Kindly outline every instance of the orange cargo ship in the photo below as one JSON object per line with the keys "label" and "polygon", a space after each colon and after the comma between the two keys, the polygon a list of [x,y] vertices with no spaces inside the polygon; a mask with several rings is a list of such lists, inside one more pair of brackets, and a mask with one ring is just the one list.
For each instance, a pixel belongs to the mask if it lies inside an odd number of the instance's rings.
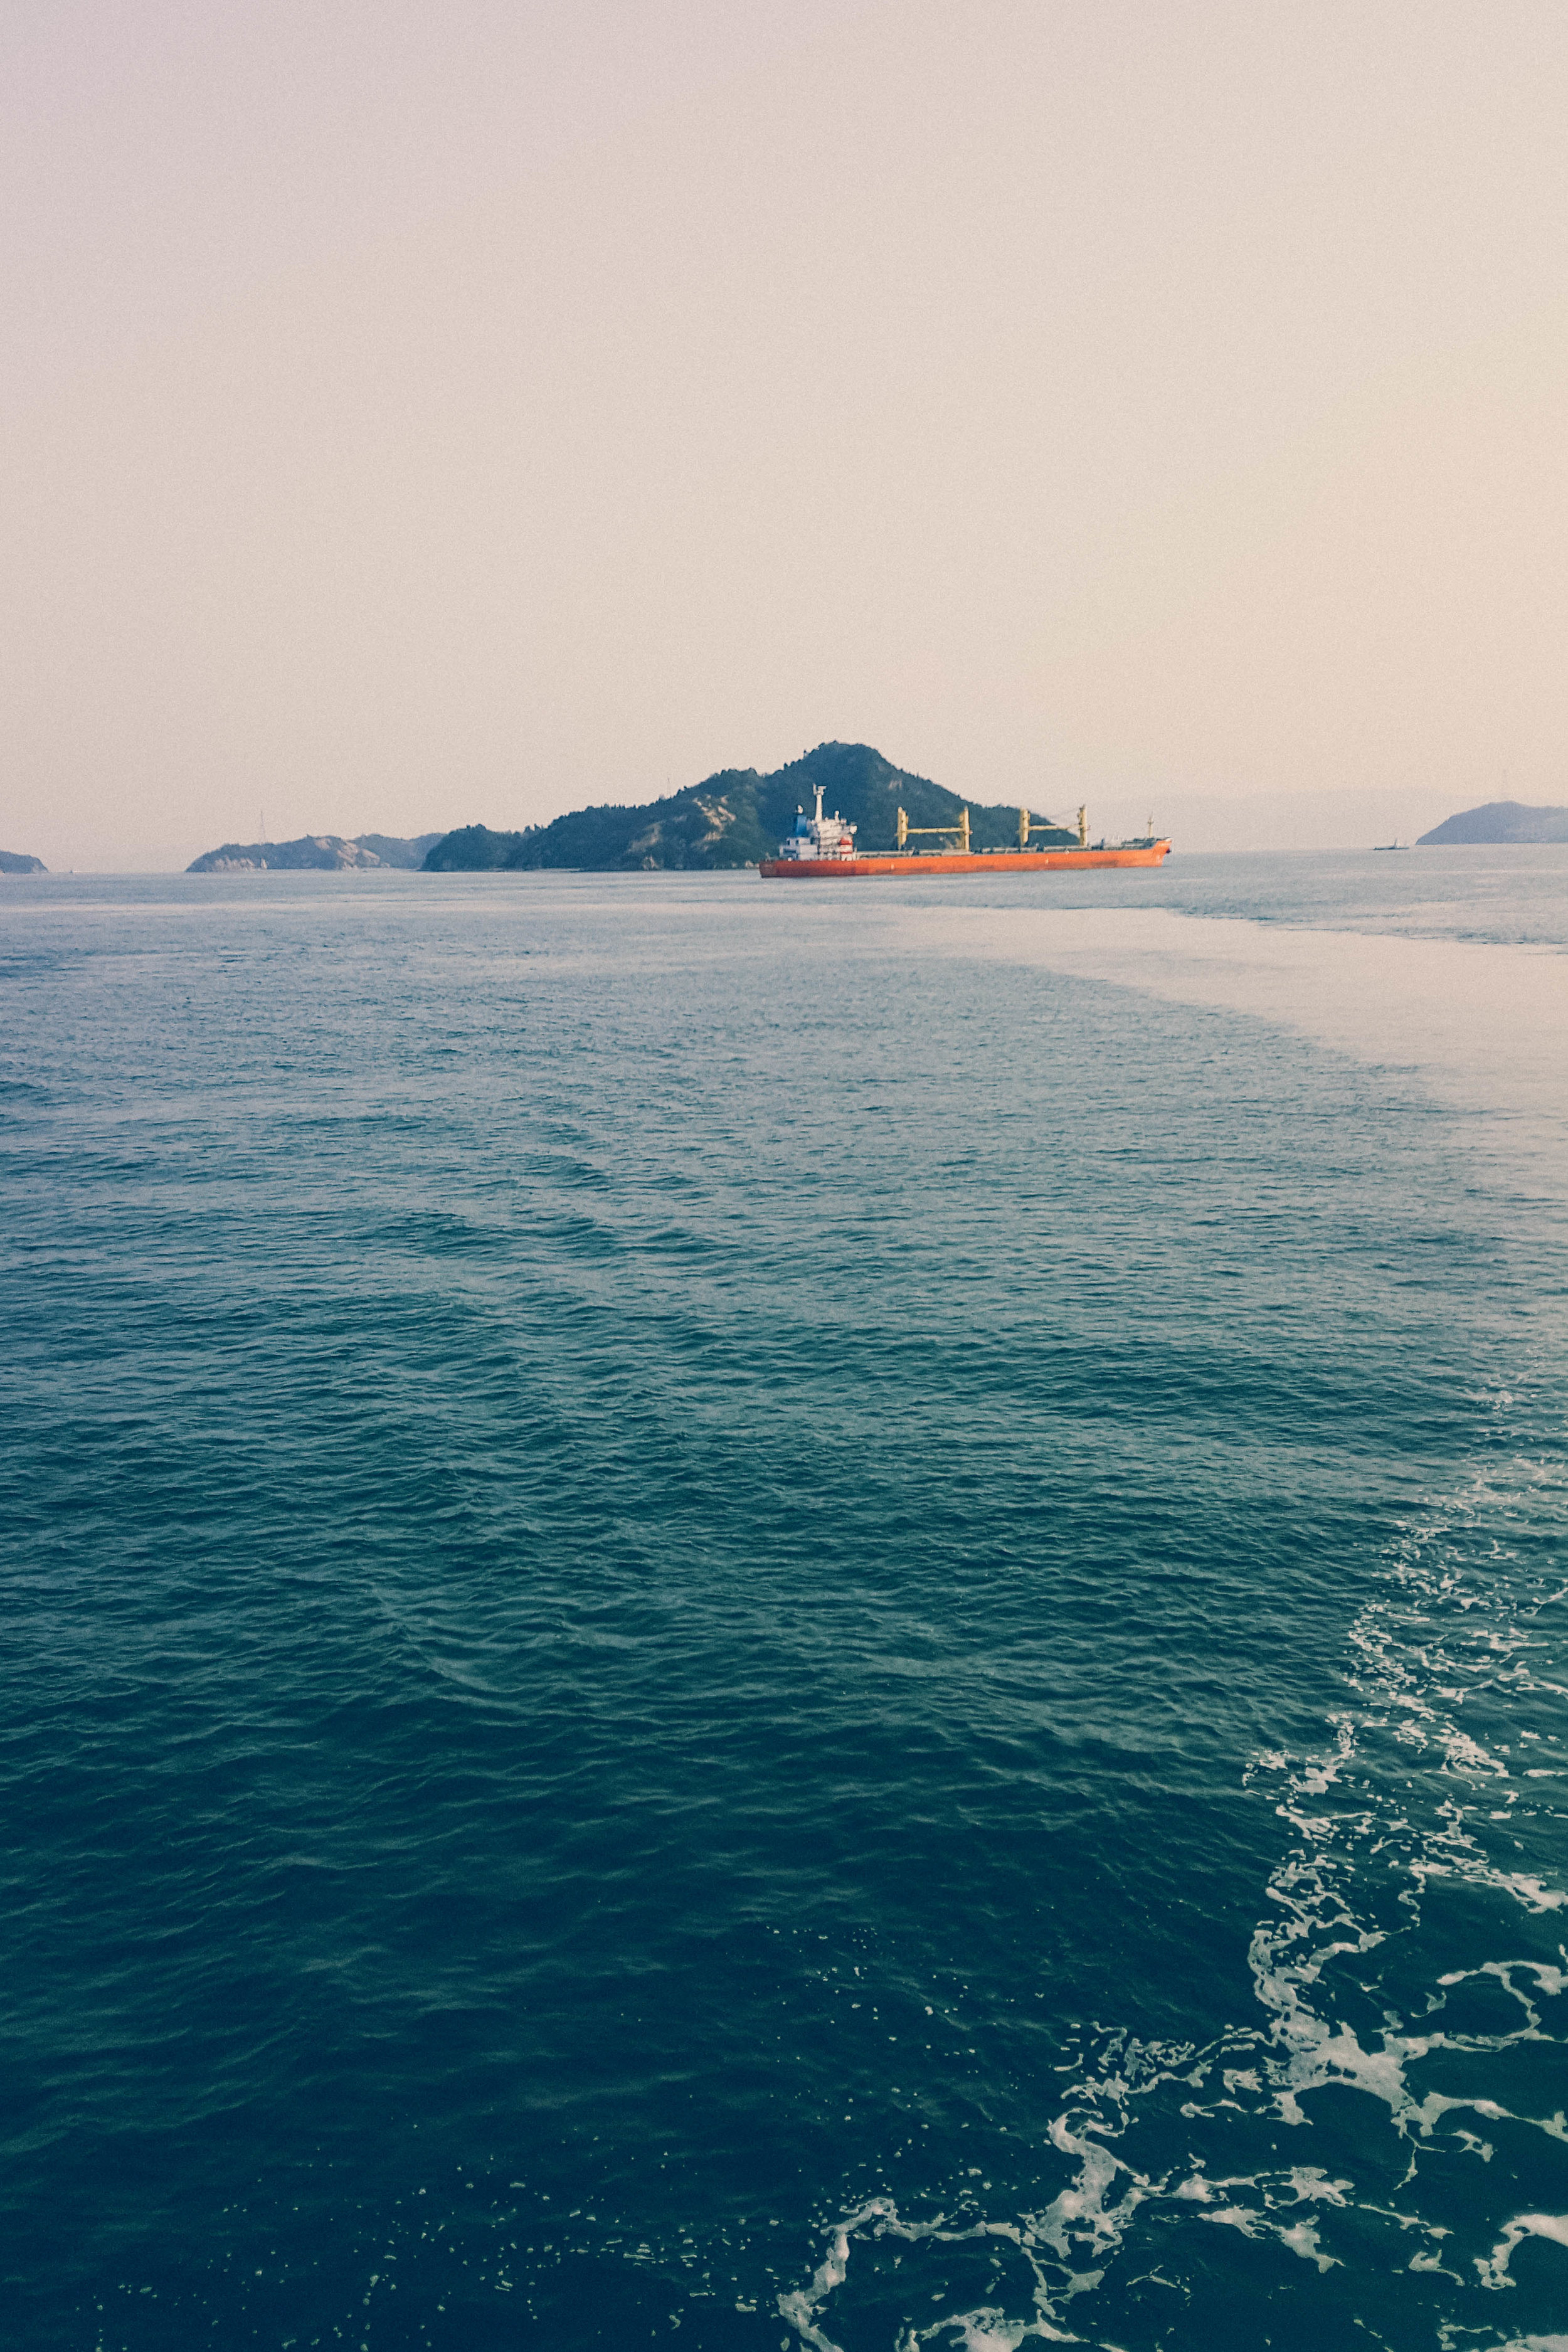
{"label": "orange cargo ship", "polygon": [[[910,828],[902,807],[897,810],[897,846],[892,852],[861,853],[856,845],[856,826],[822,814],[823,787],[817,786],[815,815],[799,811],[795,834],[780,846],[778,856],[759,865],[762,878],[920,878],[937,875],[1159,866],[1171,850],[1170,839],[1152,835],[1117,844],[1088,844],[1086,810],[1079,808],[1076,845],[1067,831],[1020,808],[1017,849],[971,850],[968,809],[963,808],[955,824],[946,827]],[[910,851],[905,845],[917,833],[937,835],[954,846],[930,852]],[[1029,848],[1031,828],[1051,835],[1051,845]]]}

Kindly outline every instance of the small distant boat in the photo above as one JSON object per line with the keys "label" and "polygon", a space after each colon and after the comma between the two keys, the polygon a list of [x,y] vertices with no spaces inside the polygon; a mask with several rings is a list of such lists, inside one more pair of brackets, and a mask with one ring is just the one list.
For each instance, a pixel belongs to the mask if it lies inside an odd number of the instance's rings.
{"label": "small distant boat", "polygon": [[1378,852],[1405,851],[1410,848],[1411,845],[1399,842],[1395,840],[1386,844],[1373,845],[1373,849]]}

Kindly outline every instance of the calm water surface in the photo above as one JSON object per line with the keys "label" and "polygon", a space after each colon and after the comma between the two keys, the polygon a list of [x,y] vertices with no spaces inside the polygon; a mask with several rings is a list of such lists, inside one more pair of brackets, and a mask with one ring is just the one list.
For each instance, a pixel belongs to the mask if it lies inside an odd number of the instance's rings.
{"label": "calm water surface", "polygon": [[5,1496],[4,2335],[31,2347],[637,2346],[1004,2352],[1041,2339],[1143,2351],[1568,2346],[1567,1559],[1564,1508],[1568,851],[1175,860],[1163,874],[811,890],[738,877],[282,877],[7,882],[1,905]]}

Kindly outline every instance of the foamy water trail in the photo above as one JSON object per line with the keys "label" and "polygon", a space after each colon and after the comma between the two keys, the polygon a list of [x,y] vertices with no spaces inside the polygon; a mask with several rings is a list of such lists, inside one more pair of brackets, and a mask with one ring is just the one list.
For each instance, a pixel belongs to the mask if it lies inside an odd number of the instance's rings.
{"label": "foamy water trail", "polygon": [[[1231,2231],[1313,2268],[1398,2282],[1399,2317],[1363,2320],[1375,2343],[1502,2344],[1486,2299],[1513,2288],[1520,2245],[1568,2250],[1568,2211],[1533,2209],[1529,2186],[1568,2128],[1537,2061],[1561,2052],[1568,1962],[1556,1792],[1568,1782],[1568,1678],[1562,1672],[1568,1586],[1538,1540],[1542,1519],[1563,1530],[1563,1493],[1556,1465],[1521,1458],[1405,1528],[1382,1580],[1347,1631],[1343,1699],[1315,1753],[1260,1753],[1246,1776],[1288,1832],[1249,1947],[1258,2010],[1203,2045],[1155,2048],[1111,2032],[1089,2047],[1049,2137],[1068,2176],[1047,2209],[973,2225],[1013,2232],[1027,2267],[1007,2308],[970,2308],[902,2329],[900,2348],[941,2337],[982,2348],[1046,2340],[1141,2342],[1116,2305],[1118,2275],[1157,2252],[1165,2283],[1180,2286],[1193,2229]],[[1551,950],[1377,937],[1148,913],[918,910],[909,919],[929,946],[1117,983],[1279,1024],[1364,1062],[1400,1068],[1453,1108],[1486,1114],[1455,1136],[1503,1161],[1511,1187],[1561,1198],[1565,1181],[1563,1066],[1568,1066],[1568,959]],[[931,2227],[876,2199],[837,2227],[834,2259],[780,2310],[816,2352],[837,2352],[830,2319],[858,2245]],[[1346,2092],[1356,2101],[1354,2128],[1335,2133],[1336,2164],[1313,2162],[1311,2140]],[[1510,2341],[1545,2351],[1568,2338],[1528,2332]],[[1300,2134],[1300,2161],[1278,2162],[1279,2139]],[[1495,1401],[1500,1440],[1514,1400]]]}
{"label": "foamy water trail", "polygon": [[[897,2352],[939,2339],[981,2352],[1037,2340],[1137,2344],[1117,2305],[1120,2275],[1157,2259],[1168,2284],[1203,2260],[1191,2231],[1229,2231],[1324,2274],[1337,2269],[1397,2294],[1402,2321],[1372,2327],[1371,2342],[1499,2345],[1489,2300],[1513,2288],[1519,2246],[1568,2250],[1568,2198],[1538,2210],[1529,2183],[1568,2169],[1539,2159],[1568,2140],[1568,2120],[1544,2087],[1556,2071],[1568,2010],[1557,1792],[1568,1780],[1568,1693],[1561,1675],[1568,1588],[1550,1558],[1532,1562],[1509,1547],[1515,1517],[1564,1519],[1562,1483],[1523,1463],[1510,1479],[1479,1479],[1444,1513],[1410,1526],[1349,1633],[1344,1699],[1315,1752],[1260,1754],[1247,1779],[1273,1806],[1288,1834],[1266,1889],[1249,1954],[1258,2010],[1202,2046],[1151,2046],[1110,2032],[1086,2047],[1049,2137],[1066,2178],[1042,2210],[975,2219],[902,2214],[889,2198],[870,2199],[833,2228],[829,2256],[779,2311],[814,2352],[841,2352],[833,2320],[858,2250],[892,2238],[952,2244],[984,2231],[1015,2246],[1019,2259],[1009,2301],[902,2323]],[[1320,2124],[1333,2133],[1334,2163],[1314,2161]],[[1357,2103],[1349,2131],[1331,2105],[1348,2091]],[[1549,2347],[1568,2339],[1525,2333],[1513,2343]],[[1300,2134],[1300,2159],[1279,2162],[1276,2149]]]}

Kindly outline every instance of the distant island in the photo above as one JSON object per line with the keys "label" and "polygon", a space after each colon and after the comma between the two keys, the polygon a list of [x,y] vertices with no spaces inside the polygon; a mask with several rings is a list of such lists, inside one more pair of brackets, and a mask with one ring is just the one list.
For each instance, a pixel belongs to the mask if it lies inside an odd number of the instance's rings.
{"label": "distant island", "polygon": [[1568,843],[1568,806],[1530,806],[1510,801],[1485,804],[1452,816],[1419,837],[1419,845]]}
{"label": "distant island", "polygon": [[47,869],[39,858],[26,854],[0,851],[0,875],[17,876],[46,873]]}
{"label": "distant island", "polygon": [[306,870],[337,871],[378,868],[421,869],[429,853],[443,838],[437,832],[407,838],[369,834],[351,839],[332,835],[305,836],[286,843],[228,844],[198,856],[185,870],[192,874]]}
{"label": "distant island", "polygon": [[[828,742],[773,772],[726,769],[681,792],[641,804],[599,804],[564,814],[546,824],[507,833],[476,824],[450,832],[432,847],[423,862],[426,872],[559,869],[584,871],[700,871],[746,867],[772,856],[821,783],[827,809],[858,826],[861,848],[888,851],[895,845],[897,808],[903,806],[911,829],[952,826],[967,804],[974,848],[1016,845],[1020,800],[984,806],[896,766],[869,746]],[[1032,821],[1031,839],[1042,846],[1075,845],[1079,836],[1068,826],[1045,829]]]}

